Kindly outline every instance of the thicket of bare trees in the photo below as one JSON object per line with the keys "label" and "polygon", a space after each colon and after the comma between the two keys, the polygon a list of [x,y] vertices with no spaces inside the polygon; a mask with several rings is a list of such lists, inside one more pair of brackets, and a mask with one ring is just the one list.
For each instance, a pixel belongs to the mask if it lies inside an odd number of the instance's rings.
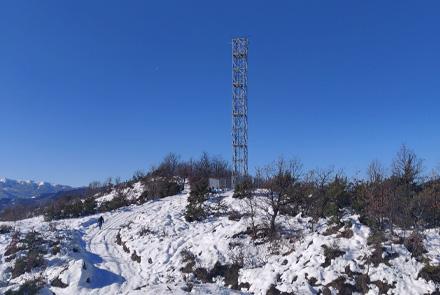
{"label": "thicket of bare trees", "polygon": [[354,197],[358,199],[359,203],[357,209],[367,217],[370,224],[380,230],[388,228],[392,231],[394,225],[407,229],[413,228],[417,231],[423,227],[439,226],[440,214],[438,207],[438,196],[440,185],[440,179],[436,176],[424,178],[422,174],[422,161],[418,158],[416,154],[405,146],[402,146],[392,163],[389,176],[381,164],[376,161],[372,162],[368,169],[368,179],[359,183],[357,189],[357,193]]}
{"label": "thicket of bare trees", "polygon": [[437,174],[427,178],[422,176],[423,168],[422,162],[412,150],[403,145],[393,160],[388,174],[382,164],[374,160],[367,169],[367,179],[349,179],[342,172],[338,172],[331,169],[318,169],[304,173],[298,160],[290,161],[281,159],[261,169],[257,169],[256,177],[237,186],[234,196],[240,198],[244,198],[251,216],[255,213],[255,208],[261,208],[267,217],[267,228],[271,236],[277,233],[277,218],[280,213],[294,215],[300,213],[315,220],[324,217],[339,217],[345,208],[353,210],[361,215],[361,219],[375,230],[393,232],[395,226],[405,229],[412,229],[417,233],[423,228],[440,226],[440,178]]}
{"label": "thicket of bare trees", "polygon": [[[343,208],[349,208],[360,214],[363,221],[376,230],[393,232],[393,225],[406,229],[413,229],[416,233],[425,227],[440,227],[440,177],[437,173],[427,177],[423,176],[423,163],[412,150],[403,145],[393,160],[388,171],[379,161],[373,161],[368,168],[366,179],[350,179],[341,172],[333,169],[317,169],[305,172],[299,160],[280,159],[262,168],[257,169],[254,177],[247,177],[236,186],[234,196],[243,199],[247,206],[247,215],[251,216],[253,234],[256,235],[255,214],[263,211],[267,222],[266,227],[270,235],[276,235],[280,225],[278,221],[280,214],[294,215],[301,214],[311,217],[315,221],[323,217],[340,217]],[[213,157],[203,152],[200,158],[183,161],[175,154],[168,154],[160,164],[146,172],[136,171],[132,179],[124,182],[117,178],[107,180],[103,183],[93,182],[82,196],[67,196],[44,206],[30,207],[21,215],[13,211],[19,207],[7,210],[0,218],[9,219],[9,215],[28,217],[43,213],[50,219],[60,217],[56,212],[68,212],[67,216],[80,216],[97,211],[110,210],[130,203],[123,195],[127,188],[140,181],[144,183],[145,193],[135,202],[140,202],[176,194],[182,190],[185,183],[189,181],[191,191],[185,216],[187,220],[194,221],[202,219],[208,215],[206,203],[212,193],[209,189],[208,181],[209,177],[231,179],[231,170],[228,162],[218,157]],[[96,208],[93,198],[116,189],[121,196],[112,203],[105,203],[102,208]]]}

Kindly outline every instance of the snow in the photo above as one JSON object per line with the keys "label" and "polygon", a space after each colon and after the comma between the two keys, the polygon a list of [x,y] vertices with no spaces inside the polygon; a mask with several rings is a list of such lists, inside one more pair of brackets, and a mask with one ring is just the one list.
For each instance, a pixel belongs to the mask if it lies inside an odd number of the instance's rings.
{"label": "snow", "polygon": [[430,259],[432,265],[440,265],[440,231],[437,229],[432,229],[425,231],[425,238],[424,242],[426,249],[429,252],[425,255]]}
{"label": "snow", "polygon": [[[144,185],[140,182],[138,182],[133,185],[133,187],[128,187],[122,190],[122,193],[126,196],[128,200],[132,200],[140,196],[144,189]],[[112,200],[116,195],[118,193],[114,190],[107,194],[106,194],[97,198],[96,201],[98,205],[102,204],[103,202]]]}
{"label": "snow", "polygon": [[[367,273],[372,281],[382,281],[395,286],[392,292],[396,294],[421,294],[433,292],[437,286],[416,277],[424,265],[413,258],[403,245],[387,245],[400,255],[390,261],[390,266],[381,263],[376,267],[361,267],[373,249],[366,243],[371,230],[359,222],[359,216],[346,212],[342,220],[347,226],[335,234],[323,235],[329,227],[329,220],[321,219],[312,225],[311,218],[280,216],[279,221],[287,231],[280,239],[255,246],[248,235],[243,235],[249,226],[249,218],[245,217],[236,222],[225,216],[211,217],[201,222],[187,222],[184,217],[187,195],[187,191],[182,194],[127,207],[102,214],[105,222],[101,231],[97,226],[98,215],[46,223],[41,216],[8,224],[24,232],[36,230],[48,238],[63,237],[63,251],[56,255],[47,254],[48,266],[42,273],[49,281],[58,278],[69,287],[63,288],[50,286],[46,288],[58,294],[187,294],[184,290],[191,278],[191,274],[183,273],[180,269],[186,265],[182,260],[182,252],[194,253],[196,267],[212,269],[216,263],[233,264],[240,256],[244,265],[239,274],[239,282],[249,284],[249,289],[232,290],[223,285],[223,278],[216,278],[212,283],[194,284],[192,294],[265,294],[273,283],[281,291],[297,294],[314,294],[322,287],[344,275],[347,266],[354,272]],[[440,264],[440,234],[436,229],[426,231],[425,244],[428,252],[426,256],[434,264]],[[20,284],[26,279],[38,276],[36,272],[10,280],[6,271],[11,265],[2,258],[0,269],[0,293],[8,289],[4,282]],[[244,213],[244,201],[232,199],[232,192],[225,192],[223,201],[230,208]],[[325,258],[323,246],[340,249],[344,254],[333,259],[329,266],[324,267]],[[138,197],[143,191],[142,183],[138,183],[124,191],[130,199]],[[11,239],[11,235],[0,235],[0,255],[4,252]],[[109,201],[116,195],[115,191],[98,198],[98,202]],[[353,232],[353,236],[347,239],[338,235],[348,228]],[[378,288],[371,284],[370,294],[378,294]],[[141,258],[140,263],[132,259],[133,252]],[[310,278],[316,278],[315,287],[310,284]],[[119,236],[122,245],[116,244]],[[264,222],[260,216],[256,222]]]}

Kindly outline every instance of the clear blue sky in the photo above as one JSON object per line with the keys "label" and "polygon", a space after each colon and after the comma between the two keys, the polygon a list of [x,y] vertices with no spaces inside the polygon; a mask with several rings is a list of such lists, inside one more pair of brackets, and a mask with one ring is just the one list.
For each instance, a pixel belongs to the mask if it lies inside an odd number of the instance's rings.
{"label": "clear blue sky", "polygon": [[403,142],[424,158],[427,170],[440,164],[440,1],[434,1],[88,1],[0,1],[0,175],[12,178],[44,180],[71,185],[81,185],[110,176],[130,177],[135,170],[149,167],[171,150],[185,157],[197,156],[203,151],[230,159],[231,68],[230,41],[233,36],[244,35],[250,37],[249,84],[249,167],[261,166],[281,155],[299,157],[307,168],[336,166],[351,174],[364,169],[371,160],[377,158],[387,164]]}

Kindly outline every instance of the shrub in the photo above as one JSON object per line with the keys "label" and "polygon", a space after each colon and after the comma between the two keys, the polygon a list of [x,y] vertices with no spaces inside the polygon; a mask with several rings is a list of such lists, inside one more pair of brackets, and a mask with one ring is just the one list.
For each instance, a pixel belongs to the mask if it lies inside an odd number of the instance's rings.
{"label": "shrub", "polygon": [[56,255],[60,253],[61,252],[61,248],[60,245],[53,245],[53,247],[51,249],[51,253],[52,255]]}
{"label": "shrub", "polygon": [[96,200],[92,197],[87,197],[83,203],[82,209],[81,216],[85,216],[95,214],[96,212]]}
{"label": "shrub", "polygon": [[39,233],[35,231],[31,231],[29,232],[28,232],[22,241],[24,243],[27,245],[27,249],[34,250],[39,250],[40,252],[42,251],[41,247],[44,242],[45,242]]}
{"label": "shrub", "polygon": [[338,216],[339,210],[339,209],[336,203],[332,202],[329,202],[323,209],[323,216],[326,217]]}
{"label": "shrub", "polygon": [[179,270],[183,273],[192,273],[195,265],[195,259],[196,259],[194,254],[188,250],[182,250],[180,254],[182,258],[182,263],[186,265]]}
{"label": "shrub", "polygon": [[373,281],[370,283],[377,286],[379,290],[379,294],[388,294],[388,292],[390,289],[394,289],[396,287],[393,285],[387,284],[387,283],[382,281],[376,280],[377,281]]}
{"label": "shrub", "polygon": [[384,233],[381,231],[373,231],[372,234],[370,234],[367,240],[367,245],[380,245],[381,243],[386,241]]}
{"label": "shrub", "polygon": [[96,202],[93,197],[89,197],[83,200],[78,197],[64,197],[54,201],[51,205],[47,206],[44,210],[44,217],[46,221],[59,220],[57,219],[75,218],[88,215],[96,213]]}
{"label": "shrub", "polygon": [[419,273],[418,276],[426,280],[427,281],[432,281],[437,284],[439,284],[440,282],[440,265],[438,266],[433,266],[429,264],[426,264]]}
{"label": "shrub", "polygon": [[110,211],[115,210],[122,207],[130,205],[125,195],[121,194],[117,194],[114,198],[108,201],[104,201],[100,206],[98,210],[98,211],[102,212],[106,212]]}
{"label": "shrub", "polygon": [[345,227],[344,231],[343,231],[336,237],[340,238],[344,238],[348,239],[352,238],[354,234],[352,230],[350,229],[352,228],[349,228]]}
{"label": "shrub", "polygon": [[252,197],[253,187],[252,179],[250,177],[246,177],[240,182],[236,184],[233,196],[233,198],[243,199]]}
{"label": "shrub", "polygon": [[340,250],[336,248],[332,248],[325,245],[323,245],[324,250],[325,262],[321,264],[322,267],[326,267],[330,265],[332,260],[336,258],[345,254],[345,252]]}
{"label": "shrub", "polygon": [[239,279],[239,273],[241,266],[237,264],[227,265],[223,265],[218,262],[213,266],[215,267],[211,270],[210,275],[213,278],[219,276],[224,277],[224,282],[226,286],[228,286],[233,289],[239,290],[238,277]]}
{"label": "shrub", "polygon": [[12,278],[15,278],[27,272],[30,272],[33,268],[40,267],[44,265],[44,260],[42,254],[37,251],[33,250],[32,250],[24,256],[17,259],[16,258],[15,264],[12,270]]}
{"label": "shrub", "polygon": [[34,280],[28,281],[23,284],[16,290],[11,290],[11,289],[5,292],[5,295],[34,295],[38,294],[39,290],[43,288],[44,284],[43,280],[39,278]]}
{"label": "shrub", "polygon": [[19,242],[20,234],[19,232],[15,232],[12,237],[12,239],[10,243],[6,248],[4,255],[5,256],[6,256],[12,255],[23,249],[20,248],[18,244]]}
{"label": "shrub", "polygon": [[124,252],[129,253],[130,253],[130,250],[126,244],[126,242],[122,242],[122,247],[124,251]]}
{"label": "shrub", "polygon": [[27,204],[21,204],[20,203],[8,207],[2,210],[0,210],[0,220],[5,221],[15,221],[32,217],[41,214],[37,204],[33,203]]}
{"label": "shrub", "polygon": [[192,271],[197,279],[204,283],[212,283],[213,279],[220,276],[224,278],[224,282],[226,286],[230,287],[230,288],[238,290],[240,287],[238,283],[239,273],[241,266],[236,264],[228,265],[223,265],[217,261],[213,268],[210,270],[200,267]]}
{"label": "shrub", "polygon": [[[337,290],[337,294],[352,294],[356,292],[357,292],[356,287],[346,282],[346,278],[343,276],[338,277],[338,278],[326,285],[326,287],[332,287]],[[323,294],[331,294],[330,290],[326,289],[327,291]]]}
{"label": "shrub", "polygon": [[391,253],[387,252],[385,248],[380,245],[382,244],[375,244],[373,248],[373,251],[370,257],[367,258],[367,263],[373,264],[376,268],[380,263],[383,263],[388,266],[391,266],[389,262],[389,261],[398,257],[400,255],[397,253]]}
{"label": "shrub", "polygon": [[234,221],[239,221],[242,217],[243,216],[239,211],[235,210],[231,210],[229,213],[228,219]]}
{"label": "shrub", "polygon": [[0,228],[0,234],[7,234],[12,232],[13,230],[14,229],[10,226],[6,225],[1,225]]}
{"label": "shrub", "polygon": [[163,198],[169,196],[175,195],[179,193],[183,190],[183,185],[179,182],[177,178],[173,177],[147,177],[143,179],[144,187],[144,191],[139,198],[139,203],[144,203],[150,200],[157,198]]}
{"label": "shrub", "polygon": [[115,240],[116,244],[117,244],[121,246],[122,246],[122,240],[120,232],[120,230],[119,230],[116,236],[116,242]]}
{"label": "shrub", "polygon": [[59,277],[54,278],[56,279],[51,280],[50,285],[51,283],[51,286],[59,288],[66,288],[70,285],[64,283]]}
{"label": "shrub", "polygon": [[412,257],[416,258],[420,258],[425,252],[426,254],[426,250],[423,243],[423,236],[419,233],[414,231],[411,235],[404,240],[404,244],[408,251],[412,253]]}
{"label": "shrub", "polygon": [[336,208],[344,208],[350,206],[352,202],[352,197],[349,190],[351,185],[348,182],[347,178],[342,176],[336,175],[332,182],[328,184],[327,193],[335,204]]}
{"label": "shrub", "polygon": [[358,291],[363,294],[367,294],[369,290],[368,284],[370,283],[370,279],[368,275],[369,274],[360,274],[356,276],[355,277],[355,286]]}
{"label": "shrub", "polygon": [[140,263],[141,263],[141,257],[138,255],[137,255],[136,251],[134,251],[131,256],[131,258],[132,260],[137,262]]}

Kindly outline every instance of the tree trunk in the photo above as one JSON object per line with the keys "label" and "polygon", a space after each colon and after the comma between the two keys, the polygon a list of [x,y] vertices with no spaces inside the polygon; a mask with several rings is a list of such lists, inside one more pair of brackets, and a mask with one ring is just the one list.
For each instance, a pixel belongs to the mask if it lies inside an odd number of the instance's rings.
{"label": "tree trunk", "polygon": [[274,209],[273,215],[271,216],[270,225],[270,229],[271,233],[269,233],[273,236],[275,235],[276,231],[276,223],[275,223],[278,212],[278,209]]}

